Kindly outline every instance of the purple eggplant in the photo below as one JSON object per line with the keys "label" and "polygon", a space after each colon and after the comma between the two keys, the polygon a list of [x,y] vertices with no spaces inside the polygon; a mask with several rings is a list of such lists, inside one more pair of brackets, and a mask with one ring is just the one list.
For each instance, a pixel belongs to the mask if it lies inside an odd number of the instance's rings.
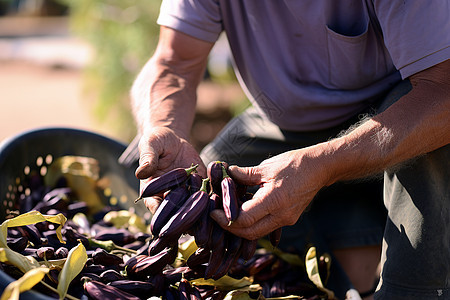
{"label": "purple eggplant", "polygon": [[198,191],[193,194],[187,199],[183,205],[171,218],[161,230],[160,237],[171,238],[178,237],[192,228],[192,227],[199,218],[204,210],[205,210],[209,202],[209,196],[207,192],[207,185],[210,179],[206,178],[207,179],[203,179],[202,188]]}
{"label": "purple eggplant", "polygon": [[237,195],[235,182],[233,180],[227,173],[225,168],[222,167],[223,174],[223,178],[221,182],[223,208],[227,219],[229,221],[228,226],[232,224],[233,221],[238,217],[240,209]]}
{"label": "purple eggplant", "polygon": [[150,227],[153,235],[158,236],[161,230],[173,215],[182,205],[190,195],[188,190],[185,185],[181,185],[168,192],[168,193],[159,206],[155,213],[152,217]]}
{"label": "purple eggplant", "polygon": [[227,170],[229,165],[225,162],[221,161],[213,161],[208,164],[207,169],[207,177],[211,179],[210,180],[211,189],[214,193],[221,194],[221,182],[223,177],[223,173],[222,169],[224,168]]}
{"label": "purple eggplant", "polygon": [[181,168],[177,168],[170,171],[160,176],[153,179],[145,186],[141,192],[139,197],[134,201],[136,202],[143,198],[155,196],[156,195],[174,188],[184,183],[188,178],[190,174],[196,171],[198,165],[195,165],[187,169]]}

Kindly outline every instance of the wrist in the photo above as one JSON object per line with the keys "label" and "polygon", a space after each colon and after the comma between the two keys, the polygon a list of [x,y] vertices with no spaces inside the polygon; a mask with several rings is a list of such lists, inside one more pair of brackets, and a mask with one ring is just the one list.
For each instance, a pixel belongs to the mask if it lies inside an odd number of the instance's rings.
{"label": "wrist", "polygon": [[167,130],[177,137],[181,139],[188,141],[190,132],[179,128],[178,126],[174,126],[174,125],[167,122],[156,122],[154,123],[149,123],[146,125],[144,124],[141,131],[143,136],[144,135],[152,135],[162,130],[166,133]]}
{"label": "wrist", "polygon": [[345,138],[338,138],[333,140],[314,145],[312,153],[317,160],[316,166],[314,167],[321,169],[323,186],[329,186],[339,181],[353,179],[354,171],[352,172],[355,157],[350,153],[346,143]]}

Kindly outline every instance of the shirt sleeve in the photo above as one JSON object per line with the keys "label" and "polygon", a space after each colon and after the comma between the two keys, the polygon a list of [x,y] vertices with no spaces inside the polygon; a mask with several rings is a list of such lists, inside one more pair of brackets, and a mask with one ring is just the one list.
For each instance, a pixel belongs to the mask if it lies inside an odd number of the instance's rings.
{"label": "shirt sleeve", "polygon": [[386,46],[390,54],[394,64],[401,74],[402,78],[406,78],[416,73],[446,60],[450,58],[450,1],[434,0],[410,0],[396,1],[374,0],[375,9],[381,26]]}
{"label": "shirt sleeve", "polygon": [[212,0],[163,0],[161,5],[160,12],[157,22],[159,25],[166,26],[205,41],[210,42],[215,42],[218,38],[223,29],[220,11],[219,2]]}

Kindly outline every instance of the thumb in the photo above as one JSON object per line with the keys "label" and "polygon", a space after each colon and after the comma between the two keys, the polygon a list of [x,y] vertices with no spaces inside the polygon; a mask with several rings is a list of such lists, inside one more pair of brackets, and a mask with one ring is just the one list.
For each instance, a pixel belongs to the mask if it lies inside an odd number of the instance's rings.
{"label": "thumb", "polygon": [[262,174],[261,176],[260,169],[256,167],[241,167],[233,165],[234,166],[229,166],[228,171],[229,175],[237,182],[241,184],[248,185],[256,185],[261,184]]}
{"label": "thumb", "polygon": [[146,179],[152,176],[157,170],[159,154],[155,150],[150,144],[147,140],[140,140],[139,146],[140,152],[139,165],[135,172],[136,177],[141,180]]}
{"label": "thumb", "polygon": [[[139,161],[139,165],[137,168],[135,172],[135,177],[136,175],[137,179],[142,180],[146,179],[152,176],[156,171],[156,169],[157,163],[152,163],[152,161],[148,159],[145,159],[149,156],[147,155],[141,157]],[[144,157],[144,159],[141,158]]]}

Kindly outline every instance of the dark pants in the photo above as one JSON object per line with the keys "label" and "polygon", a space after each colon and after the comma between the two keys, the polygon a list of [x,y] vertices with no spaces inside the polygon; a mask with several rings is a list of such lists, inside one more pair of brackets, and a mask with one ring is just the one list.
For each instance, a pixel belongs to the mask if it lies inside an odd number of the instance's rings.
{"label": "dark pants", "polygon": [[[404,244],[396,238],[402,235],[398,229],[400,225],[396,226],[392,221],[391,210],[395,214],[400,214],[414,224],[416,219],[409,219],[409,214],[402,214],[403,208],[397,206],[397,198],[406,198],[399,192],[389,192],[384,194],[390,196],[388,200],[389,218],[383,202],[383,180],[381,176],[352,182],[337,183],[320,191],[313,201],[308,210],[304,212],[296,225],[284,227],[280,245],[281,249],[298,251],[302,255],[309,244],[316,246],[318,251],[332,253],[333,249],[373,245],[381,245],[384,237],[385,245],[399,245],[385,247],[383,257],[386,261],[383,271],[383,283],[387,278],[392,286],[396,282],[401,285],[409,280],[412,276],[406,273],[402,275],[402,267],[389,254],[394,247],[400,252]],[[331,139],[357,122],[365,114],[383,110],[410,90],[410,83],[405,81],[394,89],[388,96],[381,99],[376,107],[372,107],[339,126],[315,132],[295,132],[282,130],[277,126],[259,115],[255,109],[251,108],[232,120],[222,131],[215,140],[203,149],[201,156],[205,164],[216,159],[243,166],[258,165],[262,160],[286,151],[309,146]],[[445,154],[439,156],[442,162],[433,166],[439,169],[439,177],[440,190],[438,198],[442,200],[438,206],[447,209],[435,211],[446,215],[436,219],[446,225],[438,231],[441,236],[432,240],[435,242],[443,242],[446,238],[447,248],[442,248],[437,257],[446,260],[446,268],[441,268],[438,277],[445,279],[438,284],[442,289],[449,286],[450,233],[448,172],[449,152],[447,147]],[[348,279],[338,264],[334,260],[328,285],[340,298],[344,298],[345,292],[352,287]],[[411,166],[434,153],[417,160],[401,171],[410,174],[415,180],[415,188],[421,191],[430,190],[436,183],[422,184],[425,179]],[[392,183],[397,187],[395,191],[403,187],[398,181],[394,174],[387,174],[385,191],[392,191]],[[408,251],[412,255],[405,261],[414,261],[416,255],[423,257],[423,253]],[[383,285],[379,293],[389,293],[390,289]],[[417,270],[426,269],[427,264],[416,266]],[[392,269],[399,273],[392,278]],[[396,299],[388,296],[382,299]],[[426,284],[423,288],[432,288]],[[403,233],[407,241],[408,235]],[[431,195],[427,192],[421,195]],[[397,234],[392,230],[397,228]],[[442,168],[445,162],[447,167]]]}

